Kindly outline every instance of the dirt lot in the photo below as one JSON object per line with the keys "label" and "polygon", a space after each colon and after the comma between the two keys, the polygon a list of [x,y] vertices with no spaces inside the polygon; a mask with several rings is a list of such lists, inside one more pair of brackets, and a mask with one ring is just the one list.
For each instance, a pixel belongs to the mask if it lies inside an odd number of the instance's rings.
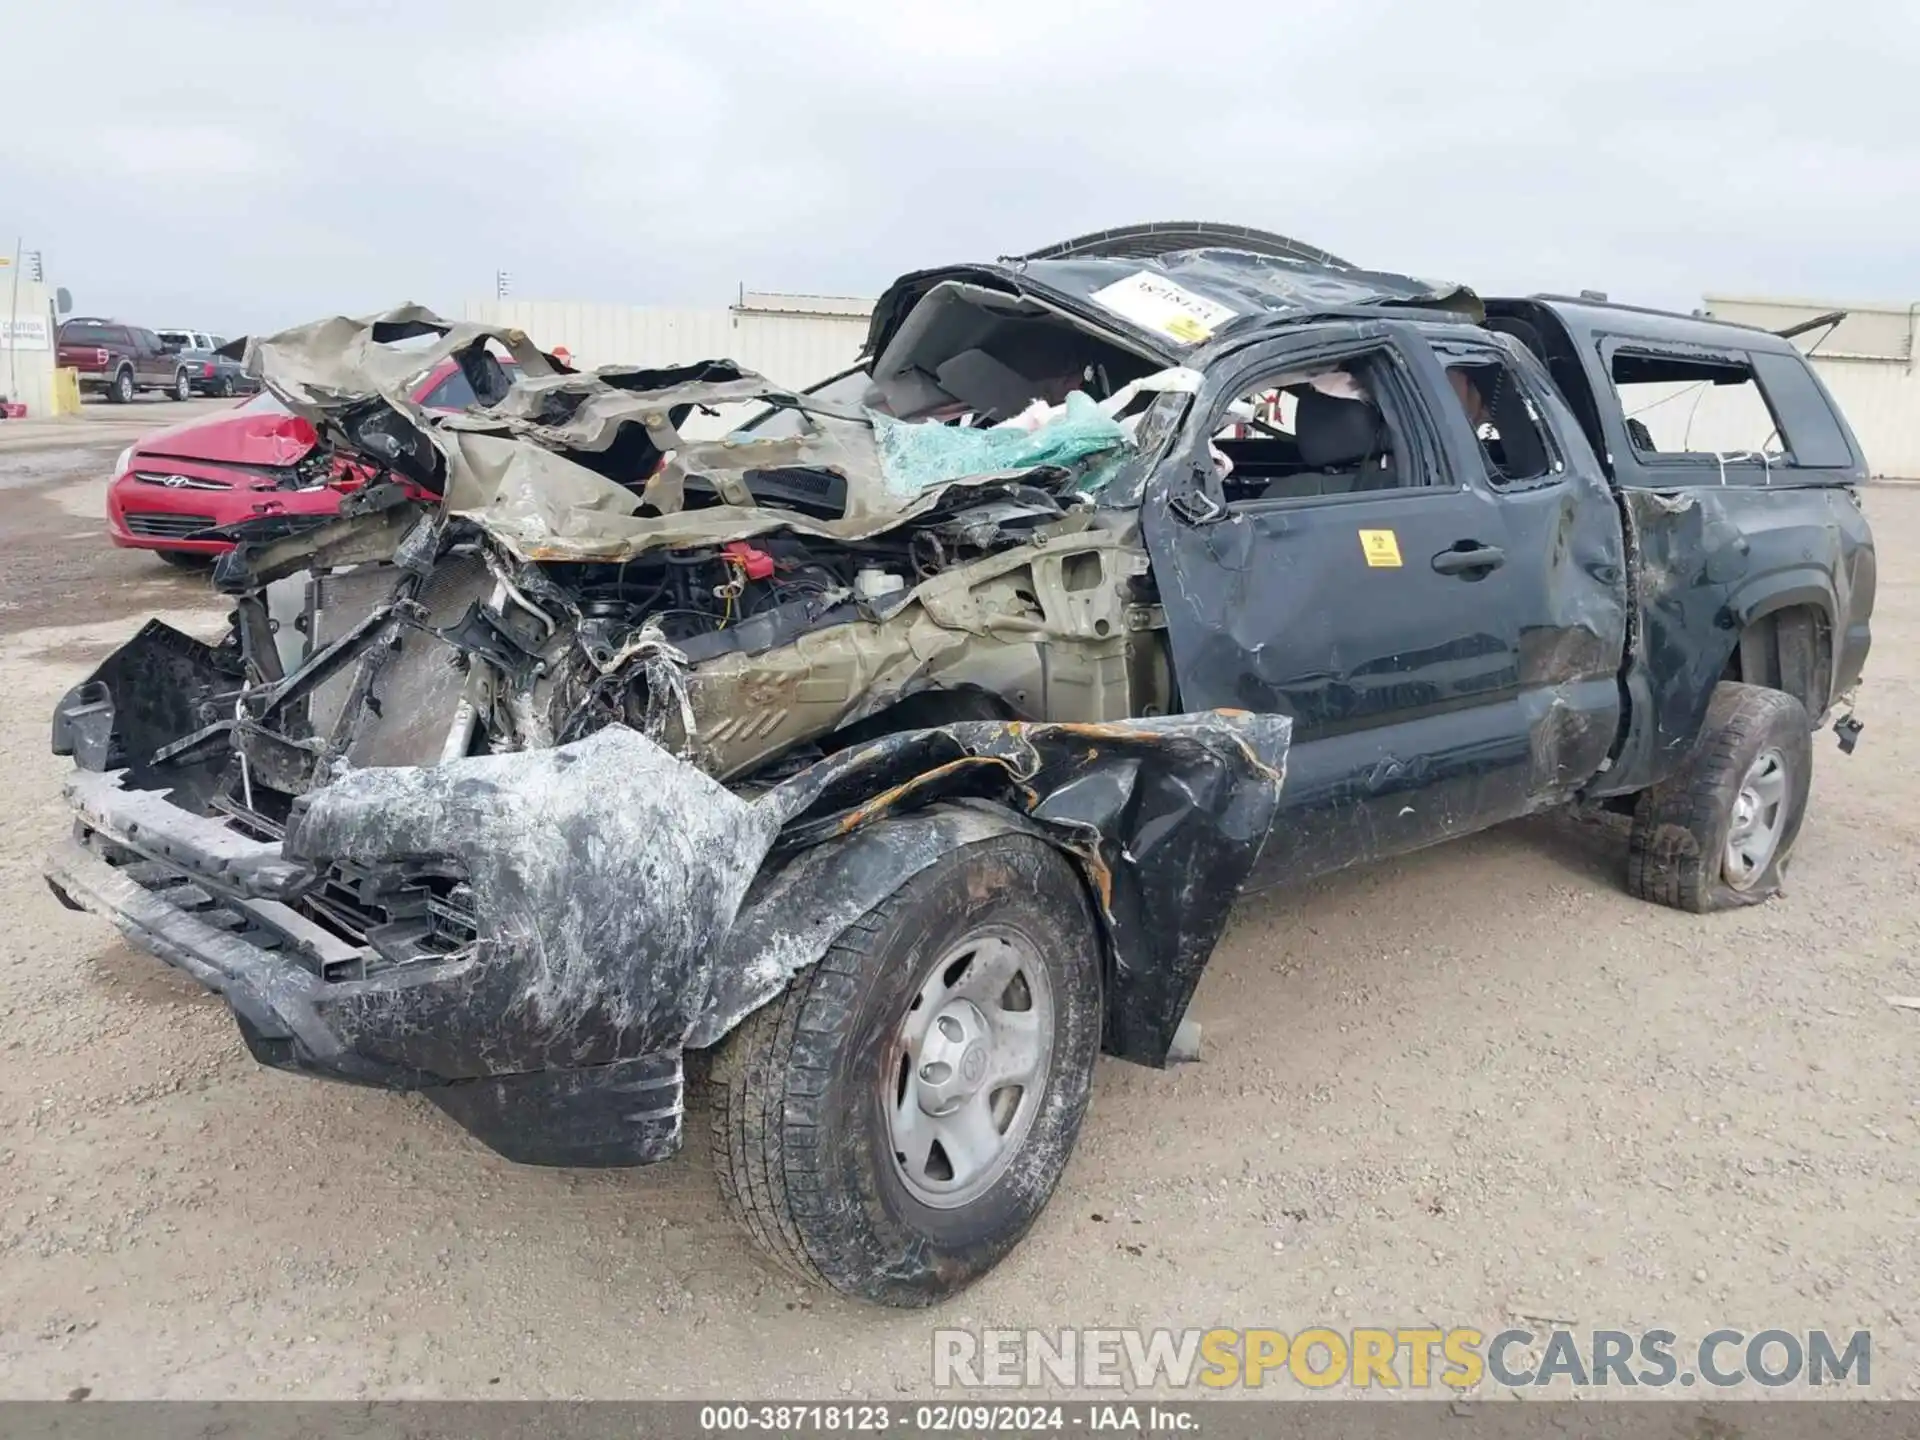
{"label": "dirt lot", "polygon": [[[0,455],[17,455],[30,451],[66,450],[98,446],[123,445],[156,428],[175,424],[235,402],[201,397],[183,402],[142,394],[128,405],[116,405],[101,399],[87,398],[79,416],[60,416],[8,421],[0,425]],[[0,485],[19,484],[20,472],[12,466],[0,478]],[[60,462],[71,466],[74,457],[67,455]]]}
{"label": "dirt lot", "polygon": [[895,1395],[928,1387],[932,1325],[1478,1325],[1551,1317],[1585,1327],[1872,1329],[1874,1392],[1920,1397],[1920,1017],[1885,1000],[1920,991],[1920,488],[1879,488],[1869,498],[1884,565],[1861,753],[1847,761],[1821,736],[1812,810],[1788,898],[1758,910],[1699,920],[1625,897],[1618,836],[1542,819],[1244,906],[1198,994],[1205,1062],[1164,1074],[1103,1062],[1091,1117],[1062,1189],[1024,1246],[989,1280],[935,1316],[869,1311],[806,1291],[764,1267],[720,1215],[703,1153],[642,1173],[518,1169],[487,1153],[421,1100],[299,1081],[254,1066],[219,1004],[51,899],[37,875],[41,852],[65,827],[45,724],[53,700],[151,611],[204,630],[219,618],[200,581],[104,543],[99,518],[106,466],[125,437],[101,434],[102,448],[0,453],[0,794],[10,818],[0,849],[0,1392],[10,1396],[474,1396]]}

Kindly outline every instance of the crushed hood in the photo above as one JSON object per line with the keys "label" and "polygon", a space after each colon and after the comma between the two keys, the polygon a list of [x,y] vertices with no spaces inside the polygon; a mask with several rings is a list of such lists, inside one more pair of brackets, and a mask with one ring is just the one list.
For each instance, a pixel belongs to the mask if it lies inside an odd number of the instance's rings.
{"label": "crushed hood", "polygon": [[[950,489],[1088,469],[1125,447],[1120,427],[1085,421],[983,447],[961,456],[902,439],[903,422],[807,398],[725,360],[667,369],[612,366],[577,374],[557,365],[518,328],[448,321],[416,305],[373,316],[327,319],[247,343],[246,368],[299,417],[442,496],[444,512],[479,525],[521,560],[622,562],[650,550],[748,538],[774,529],[849,542],[875,535],[934,508]],[[448,359],[486,371],[505,394],[491,407],[450,415],[431,413],[413,401],[409,386],[422,370]],[[689,442],[677,428],[693,410],[743,403],[791,408],[802,417],[796,434]],[[756,496],[771,483],[833,491],[838,516],[800,509]],[[511,376],[485,352],[491,341],[518,365]],[[689,506],[690,490],[714,503]]]}
{"label": "crushed hood", "polygon": [[230,464],[282,467],[295,464],[312,450],[318,439],[313,424],[299,416],[250,407],[251,402],[231,410],[185,422],[145,435],[134,449],[137,455],[194,459]]}

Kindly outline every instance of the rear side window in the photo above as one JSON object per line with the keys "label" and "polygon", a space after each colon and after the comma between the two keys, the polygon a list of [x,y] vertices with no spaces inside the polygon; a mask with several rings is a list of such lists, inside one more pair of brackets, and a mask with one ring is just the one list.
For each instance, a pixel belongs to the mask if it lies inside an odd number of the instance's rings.
{"label": "rear side window", "polygon": [[1751,356],[1754,369],[1784,430],[1794,465],[1817,468],[1851,468],[1856,459],[1829,401],[1803,360],[1795,355],[1762,353]]}
{"label": "rear side window", "polygon": [[170,343],[176,344],[184,348],[195,348],[196,343],[192,334],[188,332],[176,331],[162,331],[158,333],[160,340]]}
{"label": "rear side window", "polygon": [[1846,468],[1855,459],[1826,399],[1798,356],[1773,353],[1685,353],[1627,342],[1610,354],[1609,370],[1636,456],[1644,463],[1725,463],[1732,461],[1801,468]]}
{"label": "rear side window", "polygon": [[1746,358],[1694,356],[1621,348],[1612,355],[1610,371],[1633,447],[1642,460],[1682,459],[1713,460],[1726,456],[1761,457],[1784,463],[1786,443]]}

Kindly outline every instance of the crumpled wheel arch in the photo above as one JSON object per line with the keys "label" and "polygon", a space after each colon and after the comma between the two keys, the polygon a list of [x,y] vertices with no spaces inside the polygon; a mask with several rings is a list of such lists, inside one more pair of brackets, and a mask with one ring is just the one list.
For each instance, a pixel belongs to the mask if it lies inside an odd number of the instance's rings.
{"label": "crumpled wheel arch", "polygon": [[1107,959],[1105,1050],[1124,1059],[1164,1066],[1173,1035],[1277,814],[1291,724],[1285,717],[1207,712],[1096,725],[971,721],[886,736],[813,766],[775,791],[789,804],[802,799],[769,862],[750,888],[713,968],[714,984],[685,1044],[710,1047],[822,957],[844,929],[943,854],[1006,833],[1033,834],[1060,849],[1084,881]]}

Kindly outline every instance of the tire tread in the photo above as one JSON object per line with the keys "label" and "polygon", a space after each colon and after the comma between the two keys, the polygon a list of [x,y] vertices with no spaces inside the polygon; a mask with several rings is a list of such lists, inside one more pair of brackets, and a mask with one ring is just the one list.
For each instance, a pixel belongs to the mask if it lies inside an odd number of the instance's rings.
{"label": "tire tread", "polygon": [[[1810,763],[1809,724],[1801,702],[1782,691],[1724,681],[1716,687],[1692,751],[1676,774],[1644,791],[1637,797],[1629,846],[1627,889],[1638,899],[1700,914],[1726,906],[1717,855],[1704,854],[1703,838],[1716,834],[1722,813],[1745,771],[1744,756],[1758,751],[1775,732],[1801,734],[1801,763]],[[1750,898],[1763,898],[1777,890],[1777,872],[1787,859],[1785,849],[1775,862],[1776,875]]]}
{"label": "tire tread", "polygon": [[[897,1270],[903,1260],[876,1237],[864,1208],[872,1197],[844,1187],[840,1146],[826,1144],[845,1099],[836,1077],[875,976],[891,961],[887,949],[950,875],[937,865],[921,872],[848,925],[818,962],[798,973],[784,992],[748,1016],[720,1045],[711,1068],[711,1151],[723,1205],[762,1251],[793,1277],[852,1296],[912,1307],[936,1303],[941,1294]],[[1083,899],[1079,880],[1056,850],[1024,835],[1012,841],[1040,852],[1035,863],[1054,869],[1053,880]],[[922,1258],[910,1245],[905,1262],[912,1270]]]}

